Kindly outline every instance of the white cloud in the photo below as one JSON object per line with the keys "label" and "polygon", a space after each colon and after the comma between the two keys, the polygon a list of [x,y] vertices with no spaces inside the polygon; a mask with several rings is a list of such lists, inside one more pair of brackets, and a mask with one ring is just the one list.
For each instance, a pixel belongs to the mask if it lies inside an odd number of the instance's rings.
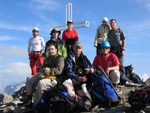
{"label": "white cloud", "polygon": [[8,35],[5,35],[1,36],[0,37],[1,37],[0,40],[1,41],[6,41],[13,40],[17,39],[13,37]]}
{"label": "white cloud", "polygon": [[12,63],[6,64],[2,66],[0,66],[0,78],[1,84],[4,84],[2,85],[6,84],[19,83],[17,82],[25,81],[27,76],[31,76],[31,75],[29,64],[20,62],[14,62]]}
{"label": "white cloud", "polygon": [[[137,21],[131,25],[126,24],[128,25],[124,24],[125,28],[123,29],[126,29],[126,36],[130,38],[131,39],[136,39],[136,41],[138,37],[136,36],[138,35],[145,36],[145,35],[148,36],[149,34],[149,32],[148,32],[150,29],[150,21],[145,19],[146,20],[142,20],[139,22]],[[129,27],[126,27],[127,26]],[[143,33],[144,31],[144,34]]]}
{"label": "white cloud", "polygon": [[148,0],[136,0],[137,3],[141,5],[142,4],[149,12],[150,10],[150,1]]}
{"label": "white cloud", "polygon": [[16,46],[0,46],[0,50],[1,56],[12,56],[10,57],[14,56],[18,56],[17,57],[21,56],[25,57],[23,56],[27,56],[28,52],[27,54],[27,48],[23,48]]}
{"label": "white cloud", "polygon": [[0,22],[0,29],[14,30],[24,31],[29,32],[31,32],[28,30],[33,28],[31,27],[25,26],[15,25],[8,23],[4,22]]}
{"label": "white cloud", "polygon": [[[57,9],[60,7],[61,7],[61,5],[59,1],[47,0],[32,0],[31,4],[27,7],[34,9],[33,8],[37,10],[51,10],[49,11]],[[34,2],[34,3],[33,4],[33,2]]]}
{"label": "white cloud", "polygon": [[143,79],[143,81],[146,81],[149,77],[150,79],[150,75],[149,75],[145,73],[145,75],[144,73],[141,77],[140,75],[141,79]]}
{"label": "white cloud", "polygon": [[0,73],[1,77],[3,74],[3,76],[10,77],[11,76],[12,77],[13,75],[14,78],[18,76],[29,76],[30,74],[30,69],[29,64],[20,62],[12,62],[14,63],[10,63],[0,67]]}

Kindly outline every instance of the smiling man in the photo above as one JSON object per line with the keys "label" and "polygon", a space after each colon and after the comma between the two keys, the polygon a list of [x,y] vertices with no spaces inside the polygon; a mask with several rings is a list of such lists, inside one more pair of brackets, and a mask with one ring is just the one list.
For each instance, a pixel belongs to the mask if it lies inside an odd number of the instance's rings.
{"label": "smiling man", "polygon": [[110,43],[107,41],[103,41],[101,44],[101,54],[97,55],[94,60],[93,65],[93,67],[97,69],[98,66],[101,66],[104,70],[109,78],[111,79],[112,83],[116,85],[117,84],[120,82],[120,76],[119,67],[120,63],[116,55],[112,53],[108,53],[110,52]]}

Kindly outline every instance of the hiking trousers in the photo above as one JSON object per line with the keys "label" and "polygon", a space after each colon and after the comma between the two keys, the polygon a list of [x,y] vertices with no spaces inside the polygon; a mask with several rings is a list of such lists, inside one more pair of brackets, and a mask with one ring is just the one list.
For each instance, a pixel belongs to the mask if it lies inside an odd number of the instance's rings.
{"label": "hiking trousers", "polygon": [[39,69],[43,69],[42,68],[44,61],[42,55],[42,53],[40,52],[32,52],[29,54],[30,64],[31,70],[31,74],[35,76],[37,75],[37,68],[36,63],[38,63]]}
{"label": "hiking trousers", "polygon": [[[29,76],[28,78],[27,76],[26,82],[26,86],[29,87],[33,87],[30,89],[31,88],[27,89],[26,88],[27,92],[31,92],[34,93],[35,88],[36,90],[34,97],[34,107],[40,100],[40,99],[38,95],[39,95],[39,92],[44,91],[50,90],[52,88],[57,85],[57,83],[56,78],[47,78],[41,79],[37,76]],[[29,91],[32,89],[34,91]]]}

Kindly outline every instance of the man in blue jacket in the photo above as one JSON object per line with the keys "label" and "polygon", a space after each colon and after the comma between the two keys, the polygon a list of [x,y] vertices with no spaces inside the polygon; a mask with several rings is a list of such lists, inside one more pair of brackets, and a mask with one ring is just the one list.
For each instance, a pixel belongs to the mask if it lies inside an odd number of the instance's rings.
{"label": "man in blue jacket", "polygon": [[[93,71],[92,65],[91,64],[87,57],[84,54],[83,56],[82,49],[82,44],[78,41],[74,43],[73,48],[73,52],[71,52],[68,56],[65,61],[65,69],[66,75],[65,73],[66,79],[70,78],[71,79],[73,83],[74,89],[78,97],[77,96],[78,100],[78,105],[79,103],[82,104],[80,103],[84,104],[80,106],[83,106],[79,108],[80,110],[78,111],[89,111],[90,107],[92,106],[91,102],[85,93],[84,91],[83,93],[82,86],[84,84],[86,84],[88,91],[90,91],[92,83],[92,78],[91,74]],[[81,101],[82,99],[82,103]]]}
{"label": "man in blue jacket", "polygon": [[65,77],[70,78],[74,80],[82,85],[84,83],[88,84],[87,85],[87,86],[91,86],[92,82],[91,75],[92,66],[90,62],[86,56],[84,54],[83,56],[82,49],[82,45],[81,43],[77,41],[77,42],[74,43],[73,48],[73,52],[69,54],[65,61],[65,64],[66,68],[65,66],[66,71],[65,71],[67,76]]}

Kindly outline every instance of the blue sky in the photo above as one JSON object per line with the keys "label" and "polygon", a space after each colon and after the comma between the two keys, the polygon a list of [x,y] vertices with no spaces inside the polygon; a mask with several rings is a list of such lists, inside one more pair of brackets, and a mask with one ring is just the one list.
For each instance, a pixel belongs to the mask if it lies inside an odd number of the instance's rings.
{"label": "blue sky", "polygon": [[31,31],[33,27],[37,26],[41,30],[39,35],[43,37],[45,41],[49,40],[50,34],[49,36],[51,26],[61,25],[65,24],[66,18],[65,12],[66,8],[66,4],[71,3],[73,4],[73,13],[72,17],[74,22],[89,21],[90,25],[88,28],[76,29],[78,33],[80,42],[84,43],[83,44],[83,53],[87,56],[92,63],[96,54],[96,50],[93,45],[94,43],[94,39],[97,27],[101,24],[102,17],[108,17],[109,20],[113,18],[117,19],[117,26],[123,29],[126,39],[127,44],[125,54],[125,66],[132,64],[136,73],[146,80],[150,75],[150,67],[149,69],[150,61],[150,25],[150,0],[87,0],[27,0],[0,0],[0,74],[0,78],[1,84],[8,84],[14,82],[18,82],[26,79],[27,76],[30,76],[30,71],[28,55],[27,50],[28,40],[32,35]]}

